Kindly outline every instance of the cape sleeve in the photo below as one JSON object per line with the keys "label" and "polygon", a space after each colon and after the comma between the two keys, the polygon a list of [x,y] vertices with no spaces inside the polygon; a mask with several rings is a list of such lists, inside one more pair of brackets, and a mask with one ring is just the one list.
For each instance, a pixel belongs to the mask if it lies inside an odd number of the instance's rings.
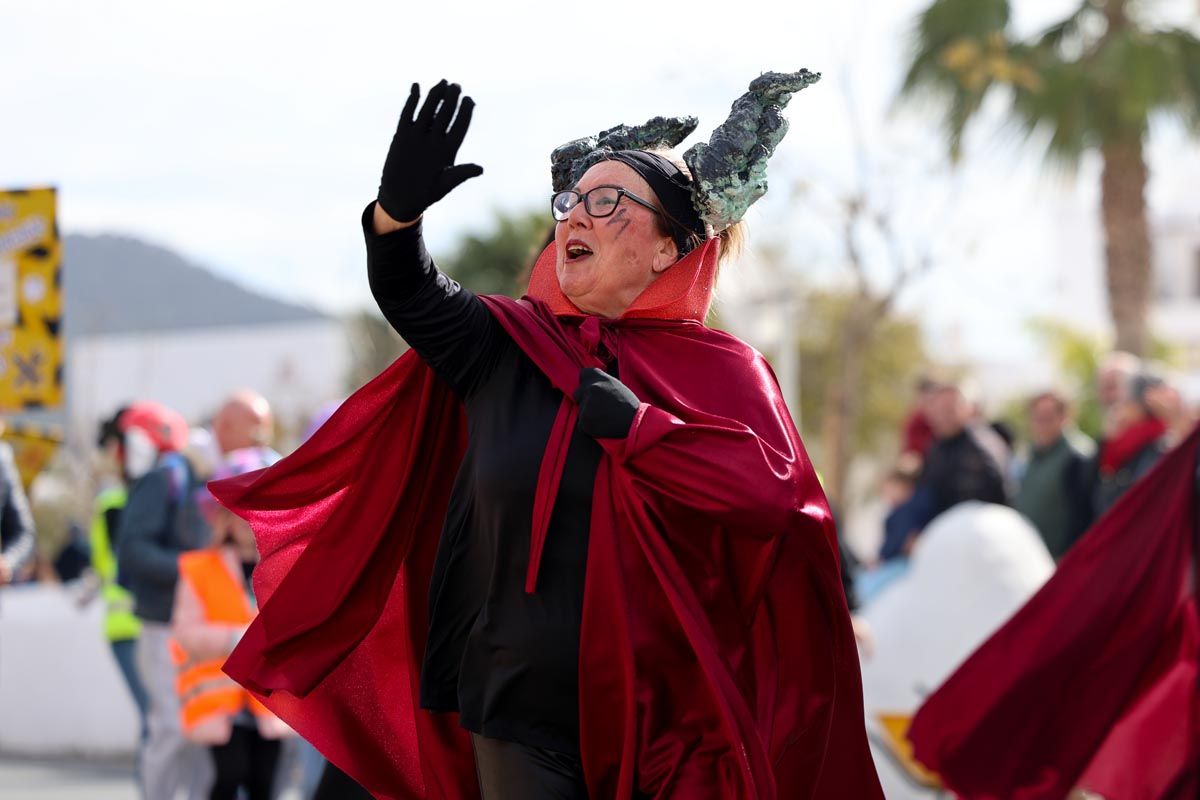
{"label": "cape sleeve", "polygon": [[792,518],[806,509],[799,486],[805,464],[799,454],[785,445],[783,450],[738,421],[715,418],[691,424],[662,409],[642,403],[628,435],[623,439],[597,439],[610,456],[659,497],[719,520],[726,527],[766,538],[787,529]]}
{"label": "cape sleeve", "polygon": [[[589,585],[635,585],[638,601],[605,617],[629,619],[632,659],[645,671],[632,695],[653,694],[653,707],[632,712],[639,734],[637,774],[641,791],[671,787],[663,796],[705,798],[882,798],[866,740],[856,651],[841,579],[836,532],[824,495],[768,366],[757,354],[716,334],[698,333],[685,355],[708,355],[703,375],[677,369],[670,384],[656,382],[638,351],[658,346],[655,340],[623,350],[622,379],[644,401],[626,437],[597,440],[609,455],[606,476],[613,497],[611,518],[602,518],[613,544],[594,526],[596,575],[602,575],[605,547],[614,547],[622,566],[615,574]],[[586,718],[602,720],[621,704],[614,697],[582,700]],[[612,600],[596,591],[585,598],[585,614]],[[699,360],[653,353],[653,363],[693,363]],[[589,664],[599,660],[590,649],[580,655]],[[599,784],[594,796],[612,796]]]}
{"label": "cape sleeve", "polygon": [[909,733],[916,758],[939,774],[946,786],[965,798],[1018,797],[1036,800],[1065,797],[1076,785],[1106,797],[1176,797],[1164,788],[1191,772],[1193,781],[1200,750],[1196,681],[1200,644],[1194,581],[1196,505],[1193,483],[1200,437],[1199,428],[1115,504],[1066,555],[1052,578],[1018,613],[975,652],[918,710]]}
{"label": "cape sleeve", "polygon": [[[632,390],[647,401],[641,404],[626,438],[597,440],[608,454],[634,478],[647,495],[712,517],[730,531],[766,539],[793,528],[803,517],[826,522],[830,512],[810,461],[804,451],[773,373],[763,358],[739,342],[736,347],[713,348],[704,374],[693,381],[675,381],[670,396],[641,377],[649,373],[640,362],[628,364]],[[674,409],[664,409],[664,401],[670,401]],[[832,539],[829,544],[836,554],[838,546]],[[714,383],[723,387],[719,393],[712,390]]]}
{"label": "cape sleeve", "polygon": [[452,485],[467,442],[463,406],[415,353],[408,353],[348,399],[304,445],[272,467],[209,485],[216,499],[252,524],[262,558],[252,579],[261,609],[223,668],[335,764],[378,797],[465,800],[477,797],[469,741],[454,715],[421,713],[418,698],[419,667],[427,633],[429,578]]}

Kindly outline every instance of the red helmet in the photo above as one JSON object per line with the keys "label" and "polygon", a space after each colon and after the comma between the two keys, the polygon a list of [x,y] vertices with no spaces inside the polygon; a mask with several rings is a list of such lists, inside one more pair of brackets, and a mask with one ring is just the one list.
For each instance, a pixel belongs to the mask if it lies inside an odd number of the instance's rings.
{"label": "red helmet", "polygon": [[184,450],[188,442],[188,426],[183,417],[177,412],[153,401],[139,401],[131,404],[121,413],[117,425],[119,431],[123,434],[135,428],[145,433],[151,442],[159,452],[178,452]]}

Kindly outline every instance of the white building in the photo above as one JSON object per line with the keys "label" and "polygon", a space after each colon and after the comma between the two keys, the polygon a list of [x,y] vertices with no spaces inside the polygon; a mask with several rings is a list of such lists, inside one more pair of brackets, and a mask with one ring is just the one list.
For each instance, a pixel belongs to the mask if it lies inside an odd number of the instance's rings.
{"label": "white building", "polygon": [[1154,228],[1155,266],[1155,286],[1153,316],[1153,329],[1157,334],[1180,350],[1189,391],[1194,399],[1200,399],[1200,213],[1178,213],[1156,221]]}
{"label": "white building", "polygon": [[133,239],[115,236],[66,236],[64,263],[67,419],[74,440],[83,442],[94,435],[97,423],[122,405],[137,399],[153,399],[178,410],[195,424],[209,417],[228,393],[239,388],[255,388],[271,401],[285,438],[295,438],[314,412],[327,402],[345,396],[350,354],[342,321],[319,311],[262,296],[192,265],[173,252]]}

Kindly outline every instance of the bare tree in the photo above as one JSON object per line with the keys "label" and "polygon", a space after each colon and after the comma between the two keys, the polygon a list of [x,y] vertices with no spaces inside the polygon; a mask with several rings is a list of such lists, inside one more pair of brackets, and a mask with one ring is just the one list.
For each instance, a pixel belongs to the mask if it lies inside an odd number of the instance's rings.
{"label": "bare tree", "polygon": [[[854,454],[853,437],[863,411],[865,357],[884,322],[893,316],[898,298],[935,264],[941,229],[922,231],[900,219],[918,203],[926,219],[948,219],[955,202],[957,182],[945,162],[928,164],[919,153],[909,152],[891,141],[869,146],[849,79],[844,77],[839,86],[850,131],[855,165],[853,185],[841,190],[825,190],[823,195],[807,184],[796,187],[803,211],[827,222],[838,244],[843,279],[848,279],[851,302],[841,319],[839,368],[827,385],[820,422],[821,468],[826,492],[835,509],[844,509],[847,503],[847,483]],[[903,179],[897,187],[890,172],[905,164],[924,163],[922,186]]]}

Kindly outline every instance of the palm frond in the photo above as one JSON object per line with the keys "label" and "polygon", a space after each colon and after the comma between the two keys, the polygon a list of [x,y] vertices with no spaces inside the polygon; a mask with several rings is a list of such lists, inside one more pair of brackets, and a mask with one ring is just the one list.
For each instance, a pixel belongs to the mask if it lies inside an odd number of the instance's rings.
{"label": "palm frond", "polygon": [[980,107],[995,78],[986,65],[990,52],[1006,47],[1005,32],[1008,26],[1010,14],[1009,0],[935,0],[918,18],[912,34],[911,57],[900,92],[900,98],[927,97],[946,109],[942,119],[952,158],[957,158],[967,124]]}
{"label": "palm frond", "polygon": [[1083,40],[1091,33],[1090,24],[1098,18],[1102,19],[1102,10],[1097,0],[1083,0],[1080,6],[1067,17],[1045,29],[1035,38],[1034,46],[1060,53],[1074,46],[1082,45]]}
{"label": "palm frond", "polygon": [[1200,130],[1200,39],[1188,31],[1180,29],[1169,29],[1155,32],[1148,35],[1151,45],[1162,52],[1170,82],[1169,96],[1157,106],[1157,110],[1176,113],[1195,129]]}
{"label": "palm frond", "polygon": [[1114,97],[1110,107],[1114,115],[1108,123],[1121,130],[1132,128],[1144,128],[1152,111],[1172,107],[1178,100],[1179,79],[1177,59],[1173,50],[1162,47],[1158,38],[1135,28],[1131,28],[1111,35],[1107,44],[1098,54],[1092,66],[1096,74],[1096,80]]}
{"label": "palm frond", "polygon": [[1007,30],[1010,14],[1009,0],[935,0],[918,18],[911,35],[909,64],[901,90],[902,94],[925,88],[937,88],[945,82],[945,69],[942,65],[943,55],[947,48],[964,39],[983,40],[991,34]]}
{"label": "palm frond", "polygon": [[1011,91],[1010,125],[1026,138],[1035,134],[1047,140],[1047,161],[1073,170],[1085,150],[1113,140],[1145,135],[1153,116],[1166,113],[1183,118],[1200,134],[1200,39],[1184,29],[1156,29],[1136,18],[1124,29],[1108,30],[1104,17],[1104,0],[1082,0],[1070,15],[1025,42],[1013,41],[1009,32],[1010,0],[934,0],[915,22],[910,58],[899,100],[925,95],[940,106],[951,156],[958,157],[966,127],[992,89],[1001,86]]}
{"label": "palm frond", "polygon": [[1099,118],[1105,115],[1104,98],[1097,88],[1087,67],[1079,63],[1070,63],[1051,58],[1041,58],[1036,66],[1041,83],[1035,91],[1017,87],[1013,94],[1012,122],[1027,139],[1041,132],[1047,135],[1046,160],[1072,173],[1086,150],[1096,143],[1095,132]]}

